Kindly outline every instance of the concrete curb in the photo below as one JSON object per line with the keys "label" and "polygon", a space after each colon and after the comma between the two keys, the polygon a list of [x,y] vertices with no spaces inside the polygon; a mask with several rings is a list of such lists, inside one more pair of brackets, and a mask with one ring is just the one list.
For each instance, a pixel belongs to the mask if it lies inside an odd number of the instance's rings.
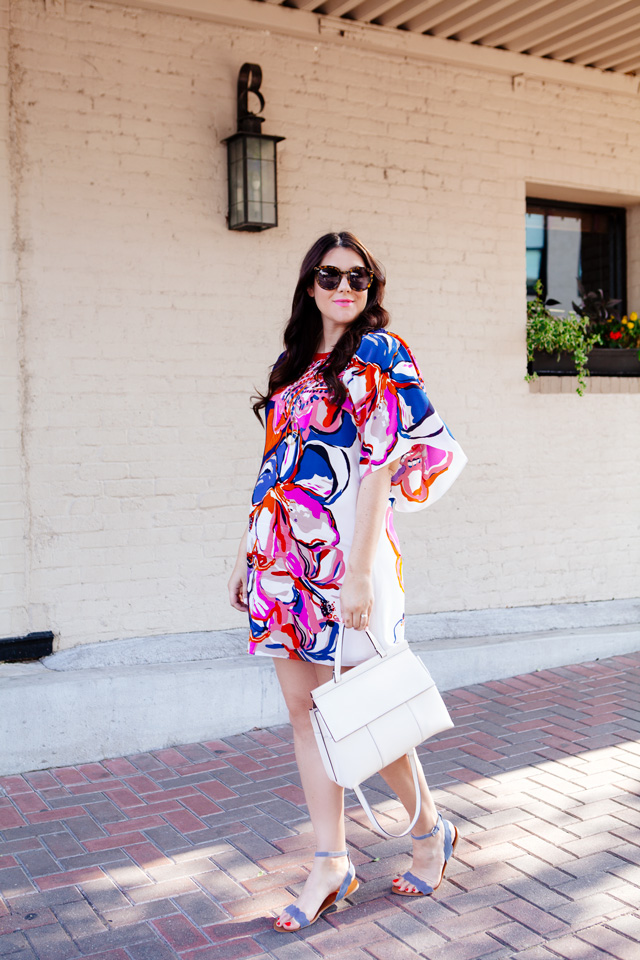
{"label": "concrete curb", "polygon": [[[51,670],[43,663],[4,665],[0,671],[0,744],[0,775],[91,761],[185,743],[215,739],[251,729],[286,722],[287,715],[270,659],[242,655],[177,662],[116,664]],[[614,626],[491,636],[413,641],[412,648],[423,658],[442,691],[559,666],[640,651],[640,623],[625,623]]]}

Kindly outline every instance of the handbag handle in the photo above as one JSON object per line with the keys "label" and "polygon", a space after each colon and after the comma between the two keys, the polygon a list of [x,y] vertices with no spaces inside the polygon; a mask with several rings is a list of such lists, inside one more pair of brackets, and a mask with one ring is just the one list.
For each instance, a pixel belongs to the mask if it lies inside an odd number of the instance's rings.
{"label": "handbag handle", "polygon": [[413,776],[413,780],[416,796],[416,807],[414,815],[408,827],[400,833],[391,833],[381,826],[362,791],[361,786],[357,785],[354,790],[359,801],[372,824],[379,832],[389,838],[400,838],[405,836],[411,832],[417,821],[421,811],[422,805],[422,797],[418,777],[416,748],[407,754],[409,758]]}
{"label": "handbag handle", "polygon": [[[342,622],[339,638],[337,642],[334,657],[334,662],[333,679],[335,683],[339,682],[341,676],[342,662],[342,648],[344,636],[345,626]],[[371,643],[376,653],[383,659],[387,654],[387,645],[383,642],[378,641],[369,629],[365,628],[365,632]]]}

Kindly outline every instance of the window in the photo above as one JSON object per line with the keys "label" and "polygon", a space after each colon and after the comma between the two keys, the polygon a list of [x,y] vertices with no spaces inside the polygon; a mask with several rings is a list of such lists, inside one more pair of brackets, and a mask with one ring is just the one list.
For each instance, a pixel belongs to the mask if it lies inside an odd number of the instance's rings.
{"label": "window", "polygon": [[571,310],[571,301],[579,302],[578,279],[588,291],[602,289],[606,299],[621,299],[620,312],[626,314],[626,287],[625,212],[623,208],[595,206],[528,198],[526,208],[526,237],[527,297],[535,296],[535,283],[540,278],[546,295],[561,302],[554,310],[561,313]]}

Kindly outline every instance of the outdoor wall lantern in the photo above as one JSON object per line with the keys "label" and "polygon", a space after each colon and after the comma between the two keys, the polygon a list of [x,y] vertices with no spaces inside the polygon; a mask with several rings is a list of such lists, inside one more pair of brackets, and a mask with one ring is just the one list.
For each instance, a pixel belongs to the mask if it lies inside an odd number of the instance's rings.
{"label": "outdoor wall lantern", "polygon": [[277,226],[277,191],[276,144],[286,138],[260,133],[264,118],[248,110],[248,96],[251,91],[259,99],[261,113],[266,103],[259,90],[262,79],[262,71],[258,64],[244,63],[239,71],[237,87],[237,132],[223,141],[227,146],[229,202],[228,224],[229,230],[260,231]]}

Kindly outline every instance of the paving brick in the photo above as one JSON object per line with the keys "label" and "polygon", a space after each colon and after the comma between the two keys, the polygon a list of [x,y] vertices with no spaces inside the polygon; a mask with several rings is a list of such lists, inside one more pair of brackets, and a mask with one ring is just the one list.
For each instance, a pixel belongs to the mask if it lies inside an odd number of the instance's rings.
{"label": "paving brick", "polygon": [[35,880],[37,887],[41,890],[50,890],[58,887],[65,886],[75,885],[86,881],[100,879],[103,873],[100,867],[95,866],[85,868],[67,871],[53,875],[41,877]]}
{"label": "paving brick", "polygon": [[[564,923],[558,917],[540,909],[535,905],[522,900],[513,899],[498,905],[497,909],[504,914],[528,927],[537,933],[546,934],[559,931],[564,927]],[[564,910],[564,906],[557,909],[554,913]]]}
{"label": "paving brick", "polygon": [[[249,938],[243,939],[208,947],[190,952],[182,953],[183,960],[244,960],[244,958],[254,958],[266,956],[258,944]],[[302,943],[283,945],[280,950],[275,951],[274,955],[278,958],[301,958],[317,956]]]}
{"label": "paving brick", "polygon": [[486,957],[492,957],[497,954],[497,949],[501,946],[496,940],[484,933],[480,933],[469,937],[454,941],[435,949],[429,953],[429,960],[479,960]]}
{"label": "paving brick", "polygon": [[91,817],[84,815],[83,816],[73,817],[66,820],[66,827],[81,842],[86,840],[105,836],[105,832],[100,825],[95,822]]}
{"label": "paving brick", "polygon": [[597,878],[603,873],[611,871],[622,866],[625,862],[621,856],[628,855],[629,850],[618,850],[615,855],[607,852],[602,852],[570,861],[562,865],[562,870],[565,874],[575,878]]}
{"label": "paving brick", "polygon": [[158,919],[152,921],[152,925],[167,941],[172,948],[182,953],[188,948],[206,946],[208,941],[193,923],[183,916],[179,914]]}
{"label": "paving brick", "polygon": [[[203,873],[211,872],[216,866],[211,859],[194,857],[182,862],[159,866],[148,866],[144,868],[152,879],[161,882],[185,876],[196,876]],[[252,864],[254,872],[258,869]]]}
{"label": "paving brick", "polygon": [[85,848],[72,836],[66,831],[61,832],[48,835],[45,839],[46,846],[54,857],[59,858],[67,858],[82,854]]}
{"label": "paving brick", "polygon": [[[503,914],[491,906],[490,908],[476,909],[464,914],[444,917],[432,921],[432,926],[441,934],[448,939],[453,940],[463,939],[469,935],[499,927],[508,921]],[[508,906],[512,901],[507,901]]]}
{"label": "paving brick", "polygon": [[[128,897],[135,903],[145,903],[152,900],[162,900],[166,898],[171,898],[186,893],[196,892],[198,888],[195,881],[189,877],[182,877],[169,881],[165,881],[158,883],[149,883],[144,885],[128,888],[127,893]],[[200,880],[200,876],[196,879]]]}
{"label": "paving brick", "polygon": [[381,928],[388,931],[392,936],[401,941],[420,953],[443,945],[444,939],[433,930],[423,921],[403,910],[378,918],[377,923]]}
{"label": "paving brick", "polygon": [[117,949],[109,950],[105,952],[93,953],[85,956],[85,960],[130,960],[129,955],[123,949],[119,948]]}
{"label": "paving brick", "polygon": [[31,929],[27,931],[26,936],[29,943],[39,960],[71,960],[71,958],[81,957],[82,953],[61,926],[57,924],[53,924]]}
{"label": "paving brick", "polygon": [[626,846],[625,841],[620,837],[607,832],[593,836],[589,836],[576,840],[570,842],[564,843],[563,848],[568,852],[578,857],[583,858],[602,851],[610,851],[615,852],[616,848]]}
{"label": "paving brick", "polygon": [[177,810],[175,811],[168,811],[164,816],[165,820],[183,834],[189,834],[195,831],[204,829],[204,822],[192,813],[186,810]]}
{"label": "paving brick", "polygon": [[[369,954],[378,960],[415,960],[416,956],[416,951],[407,945],[395,939],[390,939],[367,945],[367,954]],[[423,949],[428,949],[425,942]],[[341,960],[344,955],[345,954],[341,954]]]}
{"label": "paving brick", "polygon": [[509,864],[495,862],[478,867],[472,870],[470,869],[458,872],[455,876],[455,885],[466,892],[494,884],[500,884],[506,880],[520,875],[517,869],[513,866],[513,862],[518,862],[523,858],[519,858]]}
{"label": "paving brick", "polygon": [[571,883],[563,884],[557,891],[532,878],[519,877],[503,881],[504,888],[519,897],[545,910],[564,904],[574,895],[570,889]]}
{"label": "paving brick", "polygon": [[109,929],[102,933],[93,934],[77,939],[78,947],[86,954],[97,953],[124,946],[129,949],[130,944],[152,940],[155,935],[148,923],[134,923],[119,929]]}
{"label": "paving brick", "polygon": [[172,899],[166,899],[150,900],[140,904],[128,905],[123,909],[107,909],[101,912],[101,916],[108,924],[110,929],[139,923],[145,921],[168,916],[179,912],[178,908]]}
{"label": "paving brick", "polygon": [[517,960],[557,960],[557,955],[550,952],[546,947],[540,946],[535,946],[518,952],[514,957],[517,957]]}
{"label": "paving brick", "polygon": [[177,954],[165,941],[161,941],[159,937],[154,937],[153,939],[128,946],[127,951],[132,960],[176,960]]}
{"label": "paving brick", "polygon": [[531,946],[540,944],[544,938],[541,934],[536,933],[528,927],[515,921],[491,928],[491,935],[500,943],[502,943],[514,950],[521,951]]}
{"label": "paving brick", "polygon": [[23,895],[34,891],[35,887],[31,882],[26,873],[21,867],[15,866],[0,870],[0,894],[7,898]]}
{"label": "paving brick", "polygon": [[437,896],[437,902],[445,906],[459,915],[464,915],[484,908],[497,906],[514,898],[512,892],[500,885],[492,884],[480,887],[472,891],[461,893],[455,884],[451,883],[449,887],[445,886],[438,889]]}
{"label": "paving brick", "polygon": [[88,903],[84,901],[75,902],[56,905],[52,908],[55,915],[69,935],[76,941],[94,934],[104,933],[107,928],[106,924],[100,920],[96,913]]}
{"label": "paving brick", "polygon": [[388,941],[389,935],[374,923],[365,923],[317,934],[308,938],[308,944],[322,956],[340,956],[348,949],[355,947],[363,946],[370,952],[371,945],[381,940]]}

